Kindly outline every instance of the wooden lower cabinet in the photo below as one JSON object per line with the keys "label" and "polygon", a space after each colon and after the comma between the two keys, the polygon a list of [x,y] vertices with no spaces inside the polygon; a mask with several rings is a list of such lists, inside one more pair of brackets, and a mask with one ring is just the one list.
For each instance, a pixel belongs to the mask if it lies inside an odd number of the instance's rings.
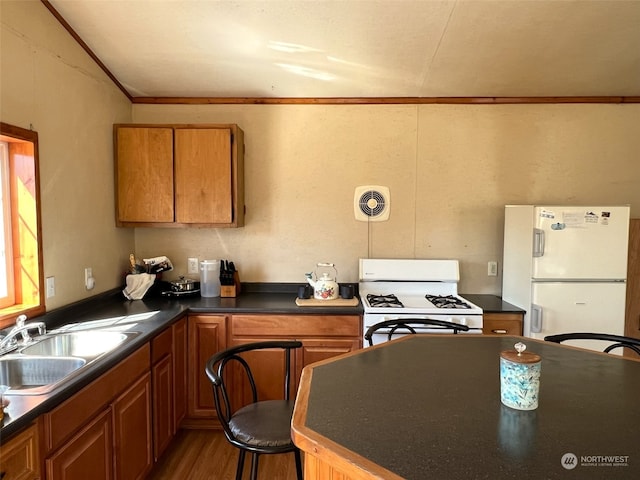
{"label": "wooden lower cabinet", "polygon": [[151,370],[152,386],[153,444],[154,460],[158,460],[171,441],[174,435],[173,414],[173,338],[173,331],[170,326],[151,341]]}
{"label": "wooden lower cabinet", "polygon": [[[249,365],[254,376],[259,400],[284,399],[284,377],[285,355],[283,349],[262,349],[262,350],[244,353],[241,356]],[[252,390],[242,369],[233,364],[232,371],[231,403],[234,410],[252,401]],[[265,340],[258,338],[249,338],[241,340],[232,340],[231,346],[262,341]],[[296,380],[292,379],[289,392],[290,398],[294,398],[296,390]],[[291,363],[295,368],[295,356]]]}
{"label": "wooden lower cabinet", "polygon": [[153,465],[152,445],[151,392],[151,383],[150,374],[147,373],[116,400],[112,405],[113,423],[113,433],[115,480],[136,480],[144,478]]}
{"label": "wooden lower cabinet", "polygon": [[211,384],[204,371],[206,363],[211,356],[226,347],[226,327],[227,317],[223,315],[188,315],[188,342],[189,346],[188,361],[188,396],[187,417],[183,423],[184,427],[199,428],[218,428]]}
{"label": "wooden lower cabinet", "polygon": [[[188,323],[185,317],[179,320],[97,379],[40,417],[34,424],[2,444],[0,451],[0,480],[75,480],[87,478],[96,479],[134,480],[145,478],[171,442],[179,426],[187,414],[188,372]],[[209,353],[224,347],[226,339],[226,320],[224,316],[204,316],[193,320],[194,344],[201,350],[190,361],[198,364],[207,359]],[[215,417],[206,401],[211,395],[211,387],[197,376],[201,392],[194,396],[193,411],[202,416],[207,412],[206,420],[210,425]]]}
{"label": "wooden lower cabinet", "polygon": [[483,313],[483,334],[523,335],[523,321],[524,313]]}
{"label": "wooden lower cabinet", "polygon": [[152,466],[151,404],[150,365],[150,345],[146,344],[110,370],[43,416],[44,446],[46,480],[111,479],[121,480],[144,478]]}
{"label": "wooden lower cabinet", "polygon": [[362,348],[360,337],[348,339],[331,338],[317,339],[302,339],[303,347],[298,353],[296,360],[297,374],[297,378],[299,378],[304,367],[313,363],[347,353]]}
{"label": "wooden lower cabinet", "polygon": [[[259,400],[283,399],[284,395],[284,376],[285,354],[282,349],[265,349],[257,351],[245,353],[241,355],[249,365],[254,376]],[[293,352],[292,365],[294,374],[290,384],[289,398],[295,398],[302,369],[306,366],[315,362],[353,351],[361,347],[359,339],[301,339],[303,346]],[[252,393],[250,386],[245,380],[245,376],[241,370],[233,370],[233,404],[235,408],[250,402]],[[252,337],[233,338],[230,346],[268,340],[257,336]],[[267,338],[272,341],[275,338]]]}
{"label": "wooden lower cabinet", "polygon": [[109,407],[86,425],[75,435],[45,461],[47,480],[74,480],[88,478],[99,480],[113,478],[113,450],[112,419],[111,408]]}
{"label": "wooden lower cabinet", "polygon": [[[291,387],[291,397],[295,397],[302,369],[309,364],[362,348],[362,323],[359,315],[189,315],[180,320],[94,381],[39,418],[38,423],[2,444],[0,472],[5,472],[4,479],[34,480],[42,477],[40,470],[43,465],[46,480],[108,479],[132,480],[145,478],[170,443],[178,427],[220,428],[216,418],[211,384],[204,372],[205,363],[214,354],[230,345],[276,339],[299,339],[304,346],[295,352],[293,360],[295,375]],[[282,382],[275,380],[276,372],[283,370],[284,356],[280,351],[266,350],[259,353],[251,362],[260,380],[259,388],[262,399],[282,398]]]}
{"label": "wooden lower cabinet", "polygon": [[[295,376],[292,380],[290,395],[294,399],[302,369],[312,363],[356,350],[362,347],[362,326],[361,317],[356,315],[232,315],[229,339],[229,346],[262,341],[278,339],[301,340],[303,347],[295,351],[293,361]],[[285,356],[281,350],[261,350],[243,356],[250,365],[256,377],[259,399],[264,400],[283,398],[282,388],[282,375]],[[249,400],[250,389],[239,380],[235,380],[235,387],[234,405]]]}
{"label": "wooden lower cabinet", "polygon": [[47,480],[75,480],[87,478],[96,479],[137,480],[145,478],[153,464],[151,428],[151,384],[150,373],[146,373],[101,413],[90,421],[68,441],[45,460]]}
{"label": "wooden lower cabinet", "polygon": [[40,469],[40,463],[38,431],[38,426],[33,424],[11,439],[0,446],[0,479],[5,480],[35,480],[41,478]]}
{"label": "wooden lower cabinet", "polygon": [[183,318],[165,330],[154,338],[151,343],[151,364],[153,431],[153,453],[155,462],[159,459],[170,444],[186,414],[187,408],[187,320]]}
{"label": "wooden lower cabinet", "polygon": [[188,338],[187,319],[186,317],[178,321],[172,326],[173,336],[172,366],[173,380],[173,387],[172,391],[173,397],[173,431],[174,435],[187,414],[188,375],[187,364]]}
{"label": "wooden lower cabinet", "polygon": [[[302,368],[309,364],[358,349],[362,347],[362,326],[361,317],[357,315],[231,315],[202,315],[188,315],[188,411],[183,426],[190,428],[218,428],[211,384],[204,371],[206,363],[211,356],[229,346],[275,339],[297,339],[302,341],[303,347],[295,352],[293,360],[295,376],[292,380],[290,395],[294,398]],[[282,398],[284,394],[280,377],[284,363],[284,353],[280,350],[263,350],[244,355],[255,373],[260,400]],[[249,389],[234,374],[232,379],[234,391],[233,401],[234,405],[250,395]]]}

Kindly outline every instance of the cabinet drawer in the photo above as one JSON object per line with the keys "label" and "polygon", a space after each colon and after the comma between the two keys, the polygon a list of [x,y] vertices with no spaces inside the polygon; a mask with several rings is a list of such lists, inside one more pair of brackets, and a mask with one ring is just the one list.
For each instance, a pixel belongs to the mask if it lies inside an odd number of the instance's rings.
{"label": "cabinet drawer", "polygon": [[300,337],[319,336],[323,337],[340,336],[361,337],[361,323],[359,315],[339,315],[335,316],[319,315],[303,315],[299,316],[287,315],[232,315],[231,333],[232,337],[245,336],[271,336],[275,338],[290,337]]}
{"label": "cabinet drawer", "polygon": [[173,336],[171,326],[164,331],[155,337],[151,342],[151,364],[154,365],[158,362],[164,357],[171,354],[172,350]]}
{"label": "cabinet drawer", "polygon": [[483,334],[494,334],[517,335],[522,335],[523,331],[522,319],[522,315],[518,314],[485,314],[483,317]]}

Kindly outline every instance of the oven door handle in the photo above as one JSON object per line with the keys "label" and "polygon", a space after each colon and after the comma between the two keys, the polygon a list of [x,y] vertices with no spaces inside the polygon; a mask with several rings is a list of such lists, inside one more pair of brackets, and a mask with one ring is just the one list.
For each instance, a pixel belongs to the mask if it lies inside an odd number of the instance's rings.
{"label": "oven door handle", "polygon": [[[410,331],[410,333],[416,333],[414,329],[415,329],[417,325],[422,325],[423,328],[418,329],[428,329],[432,326],[453,330],[454,335],[460,331],[468,331],[469,327],[463,324],[454,322],[428,318],[403,318],[390,319],[377,323],[373,325],[378,325],[378,329],[384,329],[387,327],[391,327],[392,333],[399,329],[406,329]],[[366,329],[371,329],[371,326]]]}

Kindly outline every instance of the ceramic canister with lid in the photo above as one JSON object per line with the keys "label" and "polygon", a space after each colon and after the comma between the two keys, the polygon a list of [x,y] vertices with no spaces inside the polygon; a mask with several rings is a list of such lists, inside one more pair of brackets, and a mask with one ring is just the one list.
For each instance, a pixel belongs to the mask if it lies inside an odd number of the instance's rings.
{"label": "ceramic canister with lid", "polygon": [[535,353],[525,352],[526,345],[520,342],[515,344],[515,350],[508,350],[500,352],[500,371],[501,393],[501,402],[505,405],[512,408],[520,410],[535,410],[538,406],[541,366],[541,357]]}

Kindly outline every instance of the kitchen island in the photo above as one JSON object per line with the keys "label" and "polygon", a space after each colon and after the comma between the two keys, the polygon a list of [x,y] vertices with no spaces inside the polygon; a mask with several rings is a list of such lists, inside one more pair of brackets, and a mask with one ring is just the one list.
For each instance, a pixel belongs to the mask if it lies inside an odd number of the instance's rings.
{"label": "kitchen island", "polygon": [[[515,336],[411,335],[394,341],[310,366],[303,371],[292,426],[293,440],[305,454],[305,478],[342,480],[376,478],[390,479],[471,478],[565,479],[570,478],[637,478],[640,474],[640,445],[637,440],[640,411],[637,406],[640,389],[640,361]],[[521,340],[526,342],[529,350],[542,356],[542,369],[539,406],[535,411],[517,411],[500,403],[499,354]]]}

